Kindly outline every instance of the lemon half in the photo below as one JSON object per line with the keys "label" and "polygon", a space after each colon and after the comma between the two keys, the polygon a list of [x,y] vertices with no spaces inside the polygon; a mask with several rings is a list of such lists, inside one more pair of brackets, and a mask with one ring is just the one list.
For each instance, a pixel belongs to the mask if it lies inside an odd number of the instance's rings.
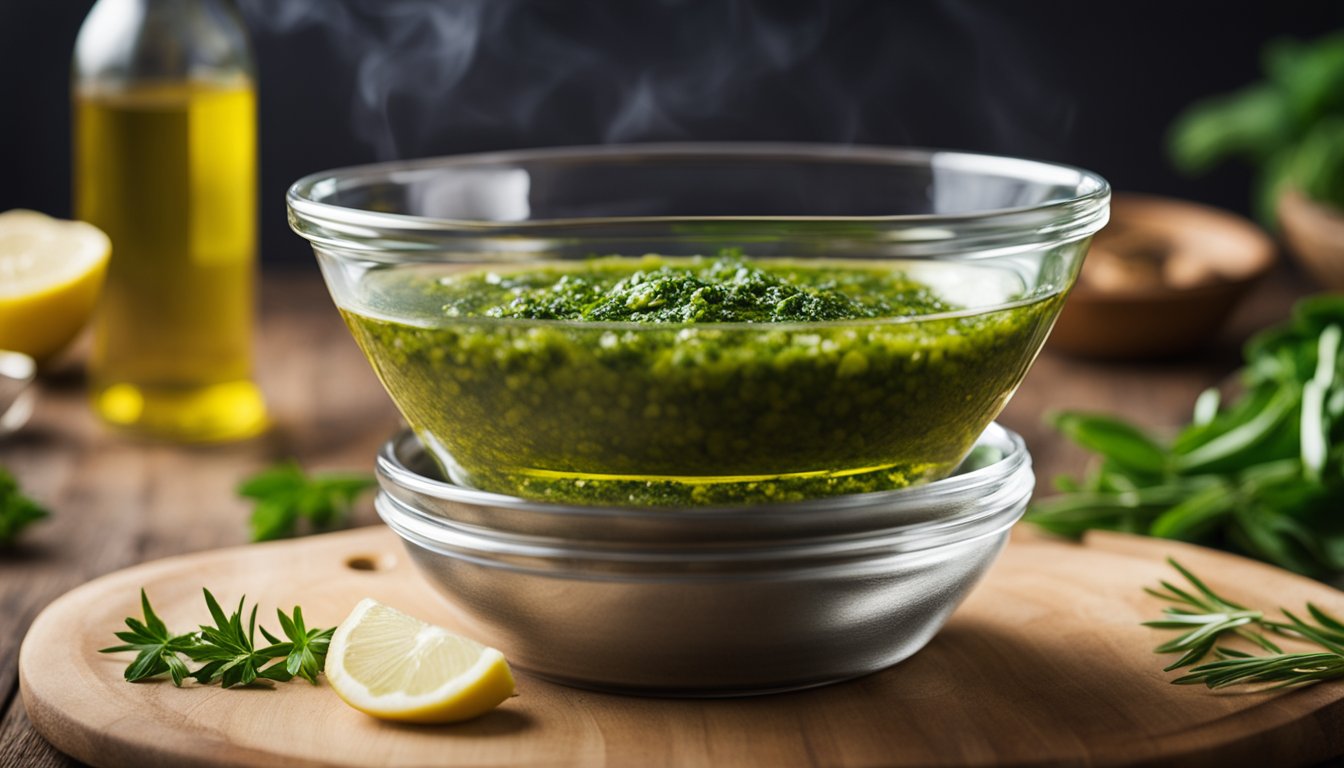
{"label": "lemon half", "polygon": [[25,353],[41,363],[62,350],[80,331],[93,311],[106,269],[111,247],[109,239],[100,229],[83,222],[58,220],[33,211],[14,210],[0,213],[0,348]]}
{"label": "lemon half", "polygon": [[514,694],[515,682],[502,652],[424,622],[371,599],[363,599],[333,634],[324,671],[332,688],[352,707],[377,718],[420,723],[445,723],[471,719],[489,711]]}

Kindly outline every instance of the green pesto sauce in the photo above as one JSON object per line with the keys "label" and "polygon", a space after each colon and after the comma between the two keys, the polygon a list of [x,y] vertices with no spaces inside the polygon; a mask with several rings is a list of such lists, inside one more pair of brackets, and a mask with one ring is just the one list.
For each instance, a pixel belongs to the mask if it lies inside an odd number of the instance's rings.
{"label": "green pesto sauce", "polygon": [[754,262],[736,257],[695,259],[607,259],[514,271],[439,272],[384,270],[365,276],[370,315],[343,310],[354,335],[407,420],[454,480],[483,490],[572,503],[656,505],[709,505],[770,502],[898,488],[948,475],[1018,386],[1063,300],[1058,294],[992,311],[965,312],[897,269],[846,262]]}
{"label": "green pesto sauce", "polygon": [[660,258],[591,260],[581,270],[557,267],[510,274],[490,272],[462,276],[441,283],[445,315],[452,317],[488,317],[553,320],[684,323],[742,322],[805,322],[934,314],[955,309],[922,285],[891,269],[837,269],[792,263],[768,266],[752,263],[731,252],[714,259],[673,262]]}

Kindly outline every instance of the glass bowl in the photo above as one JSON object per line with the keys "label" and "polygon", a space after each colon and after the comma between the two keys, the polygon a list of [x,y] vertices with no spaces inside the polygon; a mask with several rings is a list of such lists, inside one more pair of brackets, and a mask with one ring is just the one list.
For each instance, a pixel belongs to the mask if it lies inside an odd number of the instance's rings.
{"label": "glass bowl", "polygon": [[380,516],[401,538],[424,576],[458,609],[473,637],[503,650],[513,664],[540,676],[571,685],[647,694],[701,696],[754,694],[814,686],[867,674],[895,664],[926,645],[994,561],[1025,508],[1034,485],[1029,454],[1018,435],[991,424],[961,473],[914,488],[786,503],[711,509],[694,507],[638,508],[562,505],[480,492],[435,477],[436,465],[413,436],[405,433],[386,444],[376,464],[382,489],[375,503]]}
{"label": "glass bowl", "polygon": [[[398,407],[448,477],[464,486],[529,498],[588,504],[683,506],[749,504],[894,489],[946,476],[1005,405],[1042,345],[1079,268],[1088,240],[1106,222],[1110,190],[1101,178],[1081,170],[1025,160],[957,153],[856,147],[751,144],[631,146],[528,151],[376,165],[312,175],[289,190],[290,224],[312,243],[334,301]],[[903,279],[934,300],[920,312],[862,319],[767,322],[654,322],[481,316],[462,309],[465,285],[482,292],[548,275],[632,274],[664,266],[736,270],[743,259],[775,276],[786,273],[841,287],[857,301],[892,298],[871,286]]]}

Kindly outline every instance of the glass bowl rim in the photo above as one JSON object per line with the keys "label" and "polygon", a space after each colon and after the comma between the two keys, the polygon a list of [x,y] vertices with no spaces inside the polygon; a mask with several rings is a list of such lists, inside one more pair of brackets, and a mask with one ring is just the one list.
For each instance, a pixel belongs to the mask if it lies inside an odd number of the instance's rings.
{"label": "glass bowl rim", "polygon": [[[1101,175],[1072,165],[1000,155],[937,149],[812,143],[759,142],[681,142],[559,147],[465,154],[349,166],[312,173],[292,183],[286,194],[291,228],[313,242],[323,241],[323,223],[355,224],[360,230],[413,233],[445,232],[473,236],[541,234],[570,227],[707,223],[764,224],[774,222],[832,224],[886,224],[911,227],[1000,222],[1011,224],[1015,218],[1045,214],[1079,225],[1084,238],[1103,226],[1111,186]],[[624,216],[510,220],[440,218],[360,209],[322,201],[341,182],[362,181],[433,169],[481,169],[530,162],[627,161],[678,158],[690,159],[824,161],[896,167],[942,167],[976,173],[999,171],[1000,175],[1028,180],[1037,179],[1074,187],[1076,194],[1029,205],[950,213],[802,216],[763,215],[721,216]],[[385,240],[376,250],[395,250]]]}

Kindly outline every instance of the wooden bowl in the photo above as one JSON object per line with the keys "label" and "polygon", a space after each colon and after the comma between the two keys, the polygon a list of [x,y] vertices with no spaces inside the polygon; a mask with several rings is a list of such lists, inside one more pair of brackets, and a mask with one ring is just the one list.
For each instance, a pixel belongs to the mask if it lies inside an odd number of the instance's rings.
{"label": "wooden bowl", "polygon": [[1190,202],[1147,195],[1117,194],[1112,201],[1110,224],[1095,237],[1078,280],[1061,313],[1048,345],[1051,349],[1080,356],[1110,359],[1151,359],[1171,357],[1190,352],[1217,333],[1239,301],[1274,264],[1277,249],[1266,233],[1247,219],[1222,210]]}
{"label": "wooden bowl", "polygon": [[1344,211],[1314,201],[1290,186],[1278,198],[1277,210],[1282,231],[1290,250],[1301,264],[1317,282],[1333,290],[1344,290]]}

